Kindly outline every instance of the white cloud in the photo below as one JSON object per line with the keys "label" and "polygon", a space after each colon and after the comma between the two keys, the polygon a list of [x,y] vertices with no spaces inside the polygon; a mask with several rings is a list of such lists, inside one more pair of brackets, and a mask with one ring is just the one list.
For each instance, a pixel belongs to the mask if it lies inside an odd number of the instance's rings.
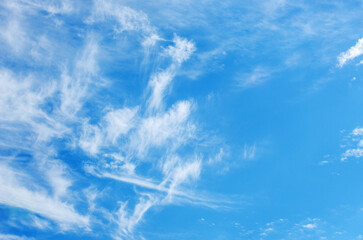
{"label": "white cloud", "polygon": [[240,75],[237,79],[237,85],[240,87],[245,88],[249,88],[257,86],[267,81],[270,76],[270,73],[264,69],[259,67],[256,67],[252,72],[248,74],[244,74]]}
{"label": "white cloud", "polygon": [[116,20],[118,23],[118,27],[115,32],[121,33],[127,31],[133,31],[139,33],[143,36],[144,40],[144,46],[148,47],[155,42],[161,38],[157,34],[155,28],[150,23],[148,18],[146,14],[141,11],[137,11],[133,9],[126,6],[122,6],[119,2],[115,1],[109,1],[95,0],[92,13],[86,22],[90,24],[96,22],[104,21],[111,18]]}
{"label": "white cloud", "polygon": [[265,229],[264,229],[262,233],[261,232],[260,236],[264,236],[264,237],[269,235],[270,233],[274,231],[274,228],[270,227]]}
{"label": "white cloud", "polygon": [[184,38],[178,37],[180,36],[175,35],[173,40],[174,44],[174,46],[170,45],[166,50],[166,53],[172,58],[175,63],[179,65],[183,63],[185,61],[189,59],[189,58],[193,53],[196,49],[194,43]]}
{"label": "white cloud", "polygon": [[[32,75],[24,77],[18,76],[9,70],[1,69],[0,72],[0,122],[4,124],[0,128],[6,129],[16,125],[16,128],[12,129],[13,133],[18,131],[24,133],[36,133],[36,141],[46,141],[53,137],[58,136],[58,137],[68,131],[67,127],[57,121],[51,116],[46,113],[41,107],[45,102],[47,98],[51,97],[55,91],[55,87],[53,83],[45,83],[41,86],[37,85],[39,84]],[[7,141],[8,145],[11,142]]]}
{"label": "white cloud", "polygon": [[304,228],[307,229],[316,229],[317,228],[317,224],[315,223],[309,223],[301,226]]}
{"label": "white cloud", "polygon": [[96,210],[96,200],[99,196],[100,198],[100,191],[99,191],[94,187],[92,186],[84,190],[83,191],[83,192],[87,200],[88,204],[88,208],[89,212],[92,212]]}
{"label": "white cloud", "polygon": [[[348,139],[352,142],[350,143],[348,143],[348,147],[342,155],[341,157],[341,161],[344,161],[349,158],[352,157],[358,158],[363,157],[363,128],[355,128],[350,134]],[[352,143],[356,146],[351,146],[352,144]]]}
{"label": "white cloud", "polygon": [[[71,2],[67,0],[57,1],[47,1],[47,2],[35,0],[14,0],[12,1],[3,1],[0,6],[5,10],[6,14],[2,14],[2,26],[0,26],[0,40],[3,45],[2,51],[6,52],[11,57],[16,57],[18,61],[29,61],[34,63],[35,60],[42,65],[47,65],[50,58],[49,54],[53,52],[53,43],[58,41],[48,41],[47,36],[46,38],[47,33],[40,33],[31,29],[34,23],[31,19],[41,11],[46,12],[48,15],[47,21],[51,22],[57,18],[54,18],[54,14],[62,14],[71,12],[73,9]],[[47,24],[41,27],[36,30],[43,30],[43,27],[46,28]]]}
{"label": "white cloud", "polygon": [[355,128],[352,132],[352,134],[356,136],[360,136],[363,135],[363,128]]}
{"label": "white cloud", "polygon": [[185,163],[181,162],[174,162],[171,167],[169,161],[162,165],[166,167],[163,170],[164,177],[162,181],[158,181],[148,178],[140,176],[134,174],[130,175],[118,173],[118,174],[105,171],[100,171],[91,166],[86,166],[85,169],[88,173],[101,178],[109,178],[118,181],[138,186],[145,189],[154,190],[163,194],[167,194],[171,197],[174,196],[178,196],[180,201],[190,201],[195,204],[206,205],[216,203],[216,200],[200,197],[192,192],[187,191],[179,189],[180,186],[189,183],[198,179],[200,174],[201,168],[201,161],[198,159],[193,161]]}
{"label": "white cloud", "polygon": [[102,119],[102,123],[99,125],[92,125],[87,122],[83,123],[83,130],[79,142],[80,147],[86,152],[92,155],[98,154],[101,148],[107,146],[115,145],[119,137],[128,133],[130,129],[132,129],[136,123],[135,122],[136,115],[138,108],[121,108],[123,109],[112,110],[107,113]]}
{"label": "white cloud", "polygon": [[151,47],[155,45],[157,41],[165,40],[161,38],[161,37],[154,33],[147,37],[145,39],[142,43],[142,46],[145,48]]}
{"label": "white cloud", "polygon": [[31,224],[35,227],[39,229],[43,229],[42,230],[46,229],[50,227],[50,223],[49,222],[34,215],[30,218],[32,219],[32,223]]}
{"label": "white cloud", "polygon": [[[134,184],[140,186],[159,191],[155,193],[141,193],[141,195],[138,202],[133,209],[128,211],[126,208],[128,204],[127,202],[122,203],[116,215],[119,223],[119,230],[117,234],[121,236],[128,236],[132,234],[134,228],[142,219],[145,213],[152,207],[156,205],[170,204],[176,200],[173,199],[174,195],[184,198],[187,198],[186,201],[193,201],[193,195],[189,195],[185,192],[178,189],[180,185],[185,184],[191,181],[194,181],[199,178],[201,167],[201,162],[198,160],[187,163],[182,163],[177,160],[171,160],[172,163],[168,162],[164,165],[163,173],[165,174],[164,180],[159,184],[152,183],[150,180],[133,177],[114,176],[110,174],[103,174],[103,176],[112,178],[117,180]],[[203,204],[201,199],[196,198],[194,202],[196,203]],[[204,202],[208,205],[207,201]]]}
{"label": "white cloud", "polygon": [[151,95],[149,99],[149,105],[148,107],[149,111],[154,110],[159,110],[163,105],[163,99],[178,69],[183,62],[187,60],[190,56],[196,49],[192,42],[184,38],[178,37],[180,36],[175,35],[173,40],[174,46],[170,45],[166,50],[165,48],[165,54],[170,57],[171,57],[172,61],[171,65],[166,69],[153,75],[149,82],[149,88],[151,88]]}
{"label": "white cloud", "polygon": [[67,173],[67,169],[65,165],[62,162],[53,160],[52,161],[48,160],[46,160],[43,167],[43,172],[44,170],[47,179],[53,190],[53,194],[56,199],[61,198],[66,196],[68,189],[72,184],[72,182],[70,178]]}
{"label": "white cloud", "polygon": [[83,128],[83,130],[79,140],[79,146],[86,152],[92,155],[95,155],[99,153],[100,148],[103,144],[103,135],[100,128],[98,126],[94,126],[87,123],[84,123]]}
{"label": "white cloud", "polygon": [[90,166],[86,166],[85,168],[87,172],[88,172],[98,177],[107,178],[113,179],[119,181],[132,184],[138,186],[149,189],[165,192],[167,191],[167,188],[160,186],[161,185],[154,182],[153,181],[153,180],[145,178],[135,175],[118,175],[106,172],[104,172],[100,173],[95,171],[95,169]]}
{"label": "white cloud", "polygon": [[223,158],[224,156],[225,158],[226,153],[224,149],[222,148],[220,148],[218,153],[213,157],[208,160],[208,164],[214,164],[222,162]]}
{"label": "white cloud", "polygon": [[115,144],[116,140],[122,135],[127,134],[130,129],[134,127],[135,123],[134,124],[134,119],[137,112],[137,108],[130,109],[128,108],[124,108],[108,112],[104,118],[106,122],[106,139],[113,144]]}
{"label": "white cloud", "polygon": [[149,102],[149,109],[159,109],[162,105],[162,101],[164,97],[165,93],[165,92],[172,81],[175,75],[174,70],[170,69],[167,69],[167,70],[157,73],[153,75],[149,83],[149,87],[153,90],[152,91]]}
{"label": "white cloud", "polygon": [[354,148],[356,149],[349,149],[345,151],[341,159],[343,161],[347,159],[348,157],[352,157],[359,158],[363,156],[363,149],[359,148]]}
{"label": "white cloud", "polygon": [[363,54],[363,38],[360,38],[355,45],[350,48],[345,52],[341,53],[338,57],[338,62],[340,67],[343,67],[348,61],[353,59]]}
{"label": "white cloud", "polygon": [[[2,164],[0,167],[0,204],[4,204],[9,206],[26,209],[31,212],[36,213],[44,217],[54,221],[65,230],[77,227],[87,228],[89,224],[89,217],[78,214],[73,206],[47,195],[45,191],[36,186],[35,190],[28,187],[19,180],[25,177],[24,174],[18,173],[6,165]],[[25,184],[30,185],[29,180],[27,180]]]}
{"label": "white cloud", "polygon": [[198,160],[180,165],[176,167],[173,167],[171,171],[172,171],[168,176],[167,174],[167,178],[171,178],[171,182],[168,189],[168,194],[174,194],[174,193],[178,188],[181,184],[185,184],[191,181],[196,180],[199,178],[201,170],[201,161]]}
{"label": "white cloud", "polygon": [[135,226],[139,223],[146,212],[156,203],[157,199],[153,195],[149,194],[143,194],[139,199],[139,201],[134,208],[134,210],[130,214],[126,209],[127,203],[122,203],[117,213],[118,217],[119,227],[121,235],[126,235],[126,236],[131,234]]}
{"label": "white cloud", "polygon": [[[86,42],[85,47],[80,55],[76,60],[73,75],[69,75],[64,71],[59,82],[54,80],[48,81],[40,79],[38,75],[26,74],[16,74],[7,69],[0,69],[0,124],[1,122],[0,130],[6,132],[11,131],[12,135],[8,133],[4,134],[6,145],[15,146],[24,145],[34,150],[39,150],[41,147],[35,147],[36,144],[44,143],[55,137],[60,137],[65,134],[70,133],[71,129],[66,122],[78,120],[76,115],[81,108],[88,89],[91,79],[97,72],[97,67],[94,59],[97,51],[97,44],[92,36]],[[28,138],[28,142],[25,143]]]}
{"label": "white cloud", "polygon": [[102,155],[107,158],[110,158],[110,161],[109,161],[103,165],[104,168],[112,170],[116,170],[123,173],[127,175],[135,175],[136,163],[132,163],[129,158],[117,153],[107,154]]}
{"label": "white cloud", "polygon": [[20,52],[26,45],[29,40],[26,38],[26,34],[25,30],[21,27],[20,19],[16,18],[12,18],[14,19],[9,19],[9,20],[6,25],[4,25],[0,31],[0,35],[3,40],[9,45],[16,54],[19,54]]}
{"label": "white cloud", "polygon": [[171,148],[175,148],[179,146],[189,139],[193,138],[195,129],[194,125],[187,121],[191,112],[191,103],[188,101],[180,101],[170,108],[169,111],[164,113],[142,119],[135,133],[131,137],[131,147],[137,150],[138,155],[142,157],[147,152],[150,147],[160,147],[171,146]]}
{"label": "white cloud", "polygon": [[319,164],[320,165],[325,165],[329,163],[327,160],[322,160],[324,161],[320,161]]}
{"label": "white cloud", "polygon": [[32,7],[41,9],[50,13],[51,14],[67,14],[72,12],[73,11],[73,7],[72,2],[68,0],[54,1],[48,1],[46,2],[38,0],[23,0],[24,4],[23,7],[27,7],[30,6]]}
{"label": "white cloud", "polygon": [[0,233],[0,240],[30,240],[34,238],[29,238],[25,236],[20,236],[9,234],[4,234]]}
{"label": "white cloud", "polygon": [[[173,194],[186,195],[179,192],[174,191],[174,188],[182,182],[187,178],[198,175],[200,174],[195,172],[196,168],[190,165],[185,168],[177,170],[172,181],[173,182],[167,190],[168,193],[167,195],[161,195],[158,193],[142,193],[140,197],[139,196],[139,201],[132,210],[127,210],[126,208],[128,204],[127,202],[122,203],[116,215],[119,223],[119,230],[116,234],[119,236],[132,236],[135,227],[142,219],[145,213],[152,207],[156,205],[170,204]],[[151,187],[158,190],[166,190],[162,187],[153,185],[155,186]],[[141,184],[145,187],[150,187],[149,183]],[[140,180],[136,183],[140,185]]]}
{"label": "white cloud", "polygon": [[41,115],[40,110],[38,107],[42,99],[48,95],[42,96],[40,92],[31,91],[32,87],[32,79],[29,77],[22,81],[17,80],[13,73],[9,70],[1,69],[0,74],[0,112],[1,110],[0,119],[3,121],[7,121],[11,122],[18,121],[24,121],[29,122],[30,118],[36,115]]}
{"label": "white cloud", "polygon": [[51,14],[64,14],[69,13],[73,10],[73,6],[71,1],[67,0],[56,1],[52,0],[46,2],[39,0],[12,0],[14,1],[7,2],[4,4],[6,7],[15,11],[22,12],[29,12],[34,14],[34,11],[38,10],[42,10],[47,12]]}
{"label": "white cloud", "polygon": [[74,119],[76,115],[81,108],[86,97],[90,92],[89,88],[91,83],[93,83],[93,79],[96,75],[98,71],[97,59],[98,47],[98,41],[94,35],[91,35],[86,38],[85,44],[83,48],[75,60],[75,67],[70,76],[67,69],[63,70],[61,78],[61,84],[60,88],[61,94],[61,99],[60,110],[62,115],[70,119]]}
{"label": "white cloud", "polygon": [[[193,157],[188,159],[184,159],[176,155],[169,155],[164,158],[166,159],[159,162],[158,165],[163,175],[162,179],[158,181],[148,177],[137,176],[135,173],[131,174],[113,173],[90,166],[86,167],[86,171],[94,175],[99,177],[112,179],[140,187],[142,190],[139,194],[138,202],[134,207],[130,209],[128,202],[121,203],[121,207],[115,214],[115,218],[119,225],[119,229],[114,235],[114,239],[123,239],[123,237],[128,237],[132,238],[135,226],[141,222],[143,217],[148,210],[154,206],[159,205],[165,205],[178,203],[202,205],[214,208],[220,206],[221,203],[215,200],[209,196],[203,197],[195,193],[188,190],[188,185],[196,181],[200,176],[202,165],[202,160],[198,157]],[[145,194],[144,189],[149,189]]]}
{"label": "white cloud", "polygon": [[[97,37],[93,34],[89,34],[86,39],[85,45],[84,46],[82,50],[77,57],[75,62],[76,70],[74,74],[79,76],[82,77],[89,77],[94,76],[97,74],[98,70],[98,66],[97,57],[99,50],[99,46]],[[87,79],[84,80],[87,82]]]}
{"label": "white cloud", "polygon": [[276,14],[276,12],[280,10],[286,6],[287,4],[287,0],[270,0],[266,1],[263,1],[262,7],[263,5],[263,12],[264,10],[266,14],[271,17]]}

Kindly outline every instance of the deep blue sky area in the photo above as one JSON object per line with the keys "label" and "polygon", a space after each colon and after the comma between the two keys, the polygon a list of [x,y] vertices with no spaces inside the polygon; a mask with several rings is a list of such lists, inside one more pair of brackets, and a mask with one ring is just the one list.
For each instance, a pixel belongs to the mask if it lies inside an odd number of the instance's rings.
{"label": "deep blue sky area", "polygon": [[249,1],[177,0],[166,1],[110,0],[76,1],[5,0],[0,3],[0,240],[70,239],[153,240],[300,240],[363,240],[363,168],[362,164],[363,150],[363,1],[329,1],[253,0]]}

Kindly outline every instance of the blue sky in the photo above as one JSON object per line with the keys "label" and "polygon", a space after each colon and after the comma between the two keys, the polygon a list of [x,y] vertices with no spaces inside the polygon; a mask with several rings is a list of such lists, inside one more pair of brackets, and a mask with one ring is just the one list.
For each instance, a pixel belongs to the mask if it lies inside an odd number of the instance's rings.
{"label": "blue sky", "polygon": [[329,239],[346,240],[363,239],[363,192],[361,187],[363,147],[363,23],[363,1],[300,1],[280,0],[222,1],[206,0],[114,1],[110,0],[76,1],[5,0],[0,3],[0,239],[87,239],[148,240],[177,239],[216,240]]}

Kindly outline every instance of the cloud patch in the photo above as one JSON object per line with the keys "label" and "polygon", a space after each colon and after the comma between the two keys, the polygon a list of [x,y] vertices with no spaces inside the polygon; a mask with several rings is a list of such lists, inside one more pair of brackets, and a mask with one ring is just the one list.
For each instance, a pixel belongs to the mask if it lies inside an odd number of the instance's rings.
{"label": "cloud patch", "polygon": [[338,65],[339,67],[343,67],[347,62],[356,58],[362,55],[363,53],[363,38],[362,38],[358,40],[355,45],[349,48],[346,52],[342,52],[338,57]]}

